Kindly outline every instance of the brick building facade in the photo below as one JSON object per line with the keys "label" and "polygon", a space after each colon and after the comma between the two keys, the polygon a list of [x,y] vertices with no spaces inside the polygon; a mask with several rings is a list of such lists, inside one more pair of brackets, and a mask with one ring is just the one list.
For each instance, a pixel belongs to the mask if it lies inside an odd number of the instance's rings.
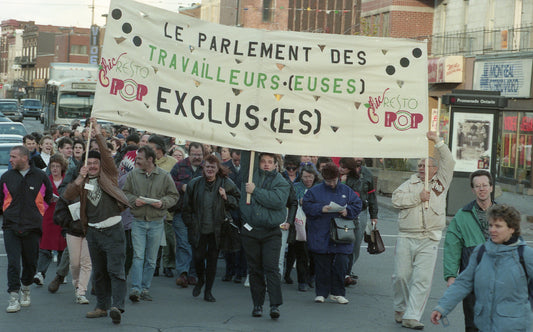
{"label": "brick building facade", "polygon": [[364,35],[402,38],[418,38],[421,36],[430,36],[433,31],[433,24],[434,4],[434,0],[362,0],[361,7],[361,33]]}

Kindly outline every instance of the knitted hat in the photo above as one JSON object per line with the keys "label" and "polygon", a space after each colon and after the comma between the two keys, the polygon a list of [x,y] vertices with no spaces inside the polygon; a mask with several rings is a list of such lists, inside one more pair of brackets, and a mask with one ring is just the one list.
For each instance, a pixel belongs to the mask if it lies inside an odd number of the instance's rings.
{"label": "knitted hat", "polygon": [[89,151],[88,155],[88,159],[94,158],[95,159],[99,159],[100,161],[101,157],[100,152],[94,150],[90,150],[92,151]]}

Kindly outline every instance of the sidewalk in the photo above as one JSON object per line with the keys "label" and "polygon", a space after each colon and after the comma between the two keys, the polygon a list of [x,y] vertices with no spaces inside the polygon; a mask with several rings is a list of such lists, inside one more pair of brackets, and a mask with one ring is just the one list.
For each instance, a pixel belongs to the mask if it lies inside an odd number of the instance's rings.
{"label": "sidewalk", "polygon": [[[513,206],[518,209],[522,216],[521,229],[521,233],[525,240],[529,241],[533,241],[533,222],[527,222],[528,216],[533,220],[533,196],[523,195],[512,192],[504,192],[500,190],[497,184],[495,201],[500,204],[507,204]],[[378,195],[378,203],[380,208],[392,210],[396,210],[393,206],[390,197]],[[447,216],[448,223],[453,216]],[[469,202],[465,202],[465,204]]]}

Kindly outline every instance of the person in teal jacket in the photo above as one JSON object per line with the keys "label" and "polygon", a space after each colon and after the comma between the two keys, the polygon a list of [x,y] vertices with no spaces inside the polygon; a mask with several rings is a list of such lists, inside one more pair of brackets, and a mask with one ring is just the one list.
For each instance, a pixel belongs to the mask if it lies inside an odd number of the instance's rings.
{"label": "person in teal jacket", "polygon": [[[470,175],[470,181],[471,187],[476,199],[458,211],[450,223],[447,230],[444,246],[444,255],[443,264],[444,280],[447,281],[449,286],[454,282],[459,272],[463,271],[468,264],[472,252],[477,245],[482,244],[489,238],[488,221],[486,212],[494,203],[491,198],[491,194],[493,190],[493,183],[491,173],[485,170],[477,170]],[[471,292],[463,301],[463,307],[465,326],[465,332],[471,332],[478,331],[473,321],[474,313],[475,296]]]}
{"label": "person in teal jacket", "polygon": [[[528,277],[533,276],[533,249],[527,246],[525,242],[520,236],[520,213],[513,207],[503,204],[491,207],[488,212],[490,239],[483,244],[476,247],[471,256],[467,267],[448,288],[430,316],[433,324],[438,324],[442,317],[446,317],[461,300],[474,290],[476,298],[474,310],[474,322],[478,329],[485,332],[510,331],[531,331],[533,316],[528,297]],[[523,265],[520,261],[519,247],[523,245]],[[478,253],[482,246],[486,249],[478,258]]]}
{"label": "person in teal jacket", "polygon": [[[249,268],[250,289],[254,306],[252,313],[253,318],[262,316],[262,308],[265,298],[266,289],[268,290],[270,305],[270,318],[277,319],[280,315],[279,307],[282,303],[281,278],[278,265],[281,246],[281,230],[280,225],[285,223],[287,216],[287,210],[286,206],[291,186],[277,170],[278,163],[276,155],[269,153],[261,153],[255,164],[260,167],[254,167],[252,182],[242,183],[241,198],[239,203],[242,225],[241,236]],[[241,157],[241,162],[243,169],[243,179],[248,179],[248,169],[250,157],[250,152],[242,152]],[[250,197],[250,204],[246,202],[247,193]]]}

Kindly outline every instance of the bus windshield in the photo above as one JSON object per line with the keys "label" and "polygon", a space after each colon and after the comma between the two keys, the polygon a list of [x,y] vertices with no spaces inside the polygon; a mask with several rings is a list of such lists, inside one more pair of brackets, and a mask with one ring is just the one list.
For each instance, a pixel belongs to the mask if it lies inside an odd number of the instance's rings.
{"label": "bus windshield", "polygon": [[81,93],[75,92],[67,92],[59,95],[58,106],[58,118],[86,118],[90,117],[91,112],[94,101],[94,94]]}

